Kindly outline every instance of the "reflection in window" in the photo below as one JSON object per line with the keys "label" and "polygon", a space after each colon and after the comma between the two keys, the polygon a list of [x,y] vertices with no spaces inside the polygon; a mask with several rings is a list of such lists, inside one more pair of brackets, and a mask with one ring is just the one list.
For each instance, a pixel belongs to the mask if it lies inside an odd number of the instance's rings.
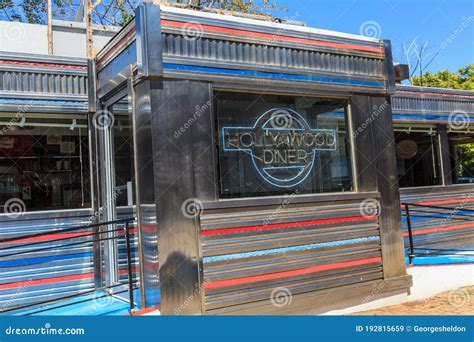
{"label": "reflection in window", "polygon": [[452,168],[451,172],[453,184],[466,183],[474,183],[474,136],[470,134],[460,133],[449,133],[449,145],[451,166]]}
{"label": "reflection in window", "polygon": [[435,132],[414,132],[407,129],[401,132],[396,130],[395,134],[399,187],[405,187],[428,186],[441,184],[441,179],[439,155],[439,145],[437,136]]}
{"label": "reflection in window", "polygon": [[114,169],[115,191],[114,193],[116,206],[126,206],[133,205],[134,201],[134,171],[133,136],[132,128],[131,109],[128,97],[116,103],[111,107],[114,117],[114,122],[112,128]]}
{"label": "reflection in window", "polygon": [[43,118],[39,116],[29,115],[20,121],[5,117],[0,119],[0,176],[0,205],[2,212],[10,210],[4,205],[9,201],[21,200],[24,210],[31,211],[90,207],[90,180],[87,121],[85,117],[79,117],[67,119],[56,118],[52,120]]}
{"label": "reflection in window", "polygon": [[273,95],[261,95],[219,92],[215,94],[215,109],[217,114],[220,197],[227,198],[280,195],[292,193],[302,194],[307,193],[353,191],[349,139],[345,113],[347,104],[345,100]]}

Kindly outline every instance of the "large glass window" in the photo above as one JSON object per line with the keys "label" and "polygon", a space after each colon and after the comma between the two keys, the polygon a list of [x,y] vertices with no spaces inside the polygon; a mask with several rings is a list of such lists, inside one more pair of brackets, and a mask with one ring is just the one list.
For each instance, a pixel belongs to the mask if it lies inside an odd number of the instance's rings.
{"label": "large glass window", "polygon": [[324,98],[249,94],[225,92],[215,93],[215,108],[217,115],[220,197],[227,198],[280,195],[291,193],[315,193],[353,191],[348,129],[346,121],[346,110],[347,104],[346,100]]}
{"label": "large glass window", "polygon": [[53,120],[40,115],[4,116],[0,117],[0,212],[19,209],[29,211],[90,207],[90,181],[87,121],[85,117],[57,116]]}
{"label": "large glass window", "polygon": [[412,187],[437,185],[442,183],[440,169],[439,146],[439,141],[437,135],[436,130],[427,131],[413,129],[405,127],[401,130],[395,130],[396,149],[399,187]]}

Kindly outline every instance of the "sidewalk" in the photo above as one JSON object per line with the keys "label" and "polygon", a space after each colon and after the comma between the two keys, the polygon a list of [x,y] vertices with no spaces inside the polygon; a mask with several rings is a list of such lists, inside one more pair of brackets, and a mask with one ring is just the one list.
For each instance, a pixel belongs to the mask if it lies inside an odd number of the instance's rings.
{"label": "sidewalk", "polygon": [[438,295],[424,300],[409,302],[401,305],[391,306],[375,310],[366,311],[357,313],[354,315],[474,315],[474,286],[471,286],[443,293]]}

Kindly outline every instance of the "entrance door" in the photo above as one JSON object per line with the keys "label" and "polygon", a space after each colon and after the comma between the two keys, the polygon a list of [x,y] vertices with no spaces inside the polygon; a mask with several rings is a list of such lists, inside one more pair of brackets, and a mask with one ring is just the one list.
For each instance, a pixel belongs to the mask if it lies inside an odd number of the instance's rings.
{"label": "entrance door", "polygon": [[[109,222],[134,217],[134,163],[131,108],[128,94],[118,100],[105,106],[97,113],[93,122],[100,138],[99,172],[100,176],[101,208],[100,221]],[[127,273],[125,242],[118,230],[123,224],[110,224],[107,228],[109,232],[102,244],[103,266],[105,286],[116,290],[118,283],[126,283]]]}

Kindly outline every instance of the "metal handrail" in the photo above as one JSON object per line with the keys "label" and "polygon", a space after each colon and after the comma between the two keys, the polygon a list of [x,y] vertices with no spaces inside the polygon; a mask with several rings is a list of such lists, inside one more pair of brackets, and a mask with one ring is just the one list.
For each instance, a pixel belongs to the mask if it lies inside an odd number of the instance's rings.
{"label": "metal handrail", "polygon": [[[413,236],[413,232],[411,220],[412,217],[428,218],[439,219],[446,219],[446,217],[439,216],[435,216],[419,215],[424,213],[433,214],[449,214],[450,220],[470,221],[474,221],[474,214],[466,214],[461,212],[474,213],[474,209],[467,209],[460,207],[445,207],[432,205],[428,205],[416,203],[402,203],[403,208],[404,206],[407,225],[408,236],[409,242],[409,265],[413,265],[413,260],[416,256]],[[439,211],[427,210],[423,210],[423,208],[430,209],[435,209]],[[422,209],[416,209],[410,210],[410,207],[420,208]],[[438,249],[438,251],[448,251],[444,250]],[[446,210],[451,211],[446,213]],[[460,217],[453,217],[455,216],[462,216]],[[458,211],[462,210],[462,212]]]}
{"label": "metal handrail", "polygon": [[[14,243],[14,246],[10,246],[0,247],[0,252],[9,249],[21,247],[29,247],[58,241],[62,241],[93,236],[98,236],[98,238],[82,242],[75,242],[59,246],[61,247],[67,247],[75,245],[80,245],[109,240],[118,239],[118,236],[101,238],[99,235],[121,231],[124,231],[126,247],[127,270],[130,311],[132,313],[135,306],[134,302],[133,271],[131,251],[130,232],[130,223],[135,221],[135,217],[119,219],[109,221],[101,222],[52,231],[25,235],[19,237],[15,237],[0,239],[0,244],[9,243]],[[24,240],[45,236],[49,236],[69,232],[80,231],[105,226],[114,225],[116,224],[125,224],[124,228],[120,228],[96,232],[87,233],[83,235],[35,242],[29,242],[25,244],[17,244]],[[68,299],[87,294],[93,293],[99,290],[107,290],[125,284],[117,284],[110,286],[83,292],[70,296],[56,298],[52,300],[34,303],[22,306],[18,306],[1,310],[0,311],[2,313],[19,310],[40,305],[44,305],[58,302],[62,300]],[[25,251],[0,255],[0,259],[16,255],[27,253],[31,253],[53,249],[57,249],[58,246],[49,246]]]}

